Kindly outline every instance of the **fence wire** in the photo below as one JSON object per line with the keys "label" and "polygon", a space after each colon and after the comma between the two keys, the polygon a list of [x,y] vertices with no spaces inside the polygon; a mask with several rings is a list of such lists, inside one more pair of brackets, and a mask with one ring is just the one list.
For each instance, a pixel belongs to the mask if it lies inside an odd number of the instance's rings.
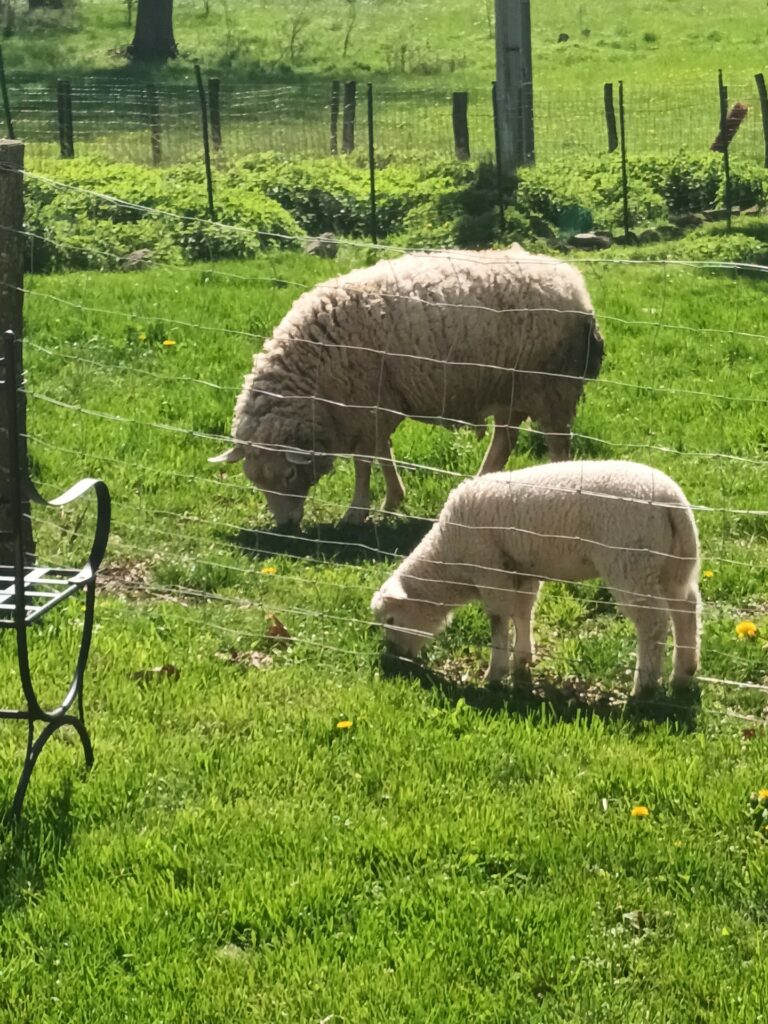
{"label": "fence wire", "polygon": [[[398,464],[429,510],[375,514],[365,535],[355,537],[330,527],[347,508],[340,489],[325,482],[310,492],[306,518],[315,525],[298,536],[273,528],[261,510],[254,529],[243,525],[254,503],[250,486],[240,472],[226,475],[205,465],[205,459],[230,440],[218,424],[228,423],[246,364],[233,377],[227,347],[260,350],[280,316],[262,330],[162,315],[163,322],[210,340],[210,372],[203,377],[170,363],[152,368],[99,339],[61,337],[45,309],[61,306],[101,323],[108,339],[114,322],[136,322],[142,316],[141,279],[129,304],[96,305],[87,300],[89,275],[57,278],[53,289],[30,277],[24,288],[28,311],[53,327],[32,331],[26,341],[30,407],[28,437],[34,461],[44,465],[54,457],[116,481],[112,558],[145,567],[140,582],[126,581],[126,590],[149,599],[171,598],[196,608],[207,601],[247,612],[285,616],[296,638],[300,658],[355,654],[338,643],[342,623],[359,639],[375,622],[367,608],[370,595],[383,577],[379,562],[395,563],[426,531],[451,488],[478,468],[442,458],[440,447],[425,458],[420,447],[396,453]],[[740,392],[734,375],[732,392],[706,386],[706,365],[715,366],[724,343],[738,344],[745,360],[763,359],[768,334],[738,328],[735,309],[730,327],[675,322],[665,316],[666,290],[649,319],[632,316],[622,304],[597,310],[604,333],[623,329],[632,343],[646,346],[646,375],[637,381],[621,380],[616,359],[586,389],[611,412],[610,431],[598,435],[574,426],[574,443],[618,458],[630,456],[683,477],[702,532],[704,616],[707,629],[701,679],[711,686],[760,698],[768,692],[768,668],[757,647],[726,640],[721,621],[766,614],[758,594],[761,580],[768,580],[768,554],[764,542],[768,508],[741,500],[768,463],[763,451],[735,450],[725,434],[725,417],[731,408],[760,416],[764,396]],[[712,410],[710,442],[704,450],[686,438],[685,416],[676,437],[663,437],[654,429],[653,402],[671,399]],[[374,297],[412,311],[414,323],[433,309],[450,334],[452,312],[469,304],[414,294],[411,283],[398,281],[395,262],[385,284]],[[671,385],[655,368],[655,352],[687,335],[695,337],[705,362]],[[376,402],[342,400],[309,388],[302,396],[356,418],[391,411],[380,391]],[[346,349],[377,355],[375,345],[316,336],[309,332],[294,336],[294,345],[344,359]],[[709,599],[705,581],[719,572],[745,574],[742,608]],[[613,609],[613,600],[589,582],[549,573],[543,579],[566,587],[579,600],[600,611]],[[218,280],[257,287],[285,282],[260,264],[255,274],[213,269]],[[713,268],[713,263],[642,262],[638,267],[678,271],[673,288],[684,287],[685,274]],[[440,374],[450,365],[413,352],[399,353],[386,351],[385,360],[410,359],[419,373]],[[484,311],[511,320],[554,310],[531,301]],[[533,530],[512,525],[510,530],[550,542],[585,540],[577,533],[542,527]],[[437,279],[457,277],[456,254],[446,251],[427,255]],[[356,451],[344,447],[328,451],[340,464],[334,474],[350,485]],[[597,258],[570,261],[611,275],[632,266],[632,261]],[[626,587],[625,608],[640,608],[659,595],[642,587]],[[255,384],[253,392],[287,408],[299,396]],[[487,427],[485,418],[464,417],[453,423],[472,446],[472,432]],[[163,397],[155,417],[136,411],[148,389]],[[58,520],[48,527],[56,545],[71,541],[71,528]],[[280,454],[305,448],[278,439],[260,447]],[[460,366],[468,373],[474,365],[504,375],[511,368],[472,360]],[[539,425],[522,425],[521,433],[531,446],[542,439]],[[571,380],[569,373],[543,369],[536,376],[551,381]],[[627,397],[647,412],[626,424]],[[436,417],[408,411],[420,431]],[[160,265],[152,274],[187,273],[195,269]],[[450,584],[455,565],[449,558],[438,565]],[[311,287],[311,281],[291,281],[293,297]],[[344,242],[363,260],[371,246]],[[652,554],[641,541],[621,551]],[[380,246],[380,257],[398,257],[401,251]],[[351,568],[340,577],[333,573],[339,559]],[[706,671],[709,664],[728,665],[728,673]],[[263,491],[278,497],[288,493],[278,486]],[[465,254],[465,259],[482,263],[488,256]],[[502,577],[521,573],[494,566]],[[503,264],[510,254],[498,253],[493,258]],[[184,505],[191,495],[200,508]],[[643,504],[667,507],[652,498]],[[98,196],[119,204],[119,197]],[[573,313],[567,306],[554,315]]]}

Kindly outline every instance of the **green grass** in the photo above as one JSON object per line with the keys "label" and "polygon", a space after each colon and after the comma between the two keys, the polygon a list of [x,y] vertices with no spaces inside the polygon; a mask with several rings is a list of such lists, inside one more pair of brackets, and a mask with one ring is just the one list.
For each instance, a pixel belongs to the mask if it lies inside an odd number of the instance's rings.
{"label": "green grass", "polygon": [[[756,1021],[766,1014],[767,849],[749,819],[748,794],[767,784],[768,741],[755,724],[731,716],[764,714],[765,693],[706,685],[696,727],[677,729],[674,709],[661,704],[658,725],[569,700],[563,679],[575,677],[619,695],[628,691],[634,636],[596,587],[549,586],[539,612],[537,685],[552,697],[527,701],[480,687],[489,629],[478,609],[465,609],[431,649],[432,683],[384,677],[378,667],[378,636],[368,628],[370,594],[392,568],[364,548],[407,551],[414,532],[382,515],[353,535],[333,527],[351,491],[351,468],[343,461],[313,494],[304,538],[286,541],[271,534],[265,508],[236,467],[222,473],[205,462],[228,430],[233,400],[255,349],[303,286],[331,272],[327,263],[277,252],[248,263],[28,279],[26,364],[30,383],[29,427],[35,472],[49,494],[86,472],[102,474],[114,491],[114,522],[85,701],[97,751],[94,772],[81,781],[76,740],[61,733],[43,754],[29,794],[25,827],[0,839],[0,1008],[13,1021],[420,1021]],[[607,340],[608,358],[577,417],[579,455],[635,457],[671,472],[696,504],[705,556],[703,674],[766,683],[766,518],[747,514],[767,507],[763,281],[682,267],[588,262],[585,269]],[[457,475],[475,471],[483,446],[471,434],[407,424],[394,437],[399,457]],[[77,636],[74,608],[39,633],[34,652],[48,693]],[[456,476],[408,469],[408,515],[434,516]],[[76,518],[39,521],[40,555],[64,559],[75,548]],[[0,779],[9,798],[21,754],[22,735],[6,724],[0,735]],[[4,700],[15,700],[8,643],[0,651]],[[514,466],[542,458],[537,436],[524,436]],[[762,629],[757,641],[738,641],[733,625],[748,616]],[[265,638],[269,616],[277,614],[293,637],[286,643]],[[255,650],[272,659],[255,669],[242,662]],[[163,664],[176,666],[178,677],[146,672]],[[648,820],[629,817],[637,803],[651,808]],[[351,266],[356,253],[343,250],[337,268]]]}
{"label": "green grass", "polygon": [[[192,60],[199,57],[206,71],[223,77],[224,149],[238,155],[270,149],[304,155],[327,152],[329,80],[336,77],[376,83],[378,151],[397,154],[451,153],[449,93],[463,88],[470,90],[470,137],[476,155],[493,152],[489,83],[495,78],[494,49],[487,14],[491,0],[441,0],[439,16],[428,0],[360,0],[346,55],[342,51],[349,5],[341,0],[290,0],[286,3],[211,0],[208,17],[201,2],[176,3],[176,33],[182,56],[158,75],[162,83],[191,82]],[[764,0],[744,0],[737,13],[711,0],[647,0],[629,5],[619,0],[596,0],[579,4],[556,2],[532,5],[538,157],[604,152],[605,144],[602,83],[621,80],[626,84],[629,146],[632,153],[673,152],[681,147],[705,151],[715,135],[719,117],[716,70],[722,66],[732,99],[748,102],[753,109],[734,146],[739,152],[761,160],[763,144],[753,75],[765,67],[766,26]],[[142,93],[107,100],[113,116],[105,131],[105,91],[114,76],[128,85],[142,83],[149,70],[128,64],[121,53],[133,33],[125,23],[124,6],[111,0],[82,0],[72,9],[29,18],[19,14],[16,33],[2,42],[19,123],[28,138],[52,151],[57,139],[52,69],[59,75],[96,75],[87,95],[76,88],[74,103],[78,150],[149,162],[150,151]],[[163,98],[164,160],[198,157],[196,98],[166,93]],[[273,92],[259,97],[242,85],[244,78]],[[291,30],[298,21],[302,25],[291,54]],[[364,111],[358,112],[360,138],[365,136]],[[561,32],[570,35],[567,43],[556,42]]]}

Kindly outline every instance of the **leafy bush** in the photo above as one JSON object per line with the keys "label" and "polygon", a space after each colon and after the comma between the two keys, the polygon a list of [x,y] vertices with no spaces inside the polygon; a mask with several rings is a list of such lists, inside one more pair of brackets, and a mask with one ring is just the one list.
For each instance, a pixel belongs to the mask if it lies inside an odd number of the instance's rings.
{"label": "leafy bush", "polygon": [[32,173],[26,179],[25,214],[28,242],[27,265],[38,272],[66,268],[114,268],[118,259],[139,248],[150,248],[162,262],[245,257],[272,245],[289,245],[300,232],[295,220],[277,203],[258,191],[232,185],[223,190],[216,210],[221,223],[210,224],[208,217],[207,194],[198,169],[182,168],[160,171],[133,166],[79,160],[44,164],[38,173]]}

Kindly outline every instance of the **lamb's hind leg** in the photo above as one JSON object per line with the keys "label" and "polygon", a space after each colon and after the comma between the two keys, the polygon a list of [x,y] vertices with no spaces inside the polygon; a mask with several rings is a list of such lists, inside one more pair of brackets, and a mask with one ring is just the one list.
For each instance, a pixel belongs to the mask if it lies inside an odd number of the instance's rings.
{"label": "lamb's hind leg", "polygon": [[670,681],[673,690],[684,690],[690,688],[694,677],[698,669],[699,657],[699,630],[700,598],[698,588],[694,585],[680,598],[671,598],[668,603],[673,625],[675,641],[673,672]]}
{"label": "lamb's hind leg", "polygon": [[662,671],[666,638],[669,630],[669,612],[666,604],[662,598],[652,598],[613,589],[614,596],[622,613],[633,622],[637,630],[638,640],[636,665],[632,697],[652,692],[658,684]]}
{"label": "lamb's hind leg", "polygon": [[517,442],[518,429],[526,414],[514,412],[509,418],[509,422],[505,424],[494,422],[492,438],[479,471],[478,475],[503,470]]}

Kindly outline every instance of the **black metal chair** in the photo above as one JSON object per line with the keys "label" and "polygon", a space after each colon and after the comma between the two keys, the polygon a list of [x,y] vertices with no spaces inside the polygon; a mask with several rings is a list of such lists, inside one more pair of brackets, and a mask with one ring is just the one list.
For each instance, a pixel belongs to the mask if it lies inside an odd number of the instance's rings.
{"label": "black metal chair", "polygon": [[[5,534],[6,546],[14,551],[13,565],[0,565],[0,630],[14,631],[22,694],[26,706],[20,709],[0,709],[0,719],[24,720],[28,725],[26,755],[10,812],[11,821],[20,817],[25,795],[35,763],[47,740],[62,726],[69,725],[77,731],[83,746],[87,767],[93,764],[93,749],[84,721],[83,704],[83,679],[92,637],[96,574],[106,548],[110,525],[110,495],[105,483],[96,479],[83,479],[53,501],[43,500],[20,463],[20,438],[17,391],[20,386],[14,334],[10,331],[5,333],[0,368],[0,407],[7,410],[9,462],[9,515],[10,535]],[[55,508],[66,505],[92,490],[96,494],[97,510],[95,534],[88,561],[79,569],[25,564],[24,539],[24,503],[29,502]],[[79,591],[85,592],[84,622],[78,657],[71,680],[60,704],[52,709],[43,708],[36,694],[31,677],[27,633],[49,611]],[[42,727],[36,737],[37,725]]]}

